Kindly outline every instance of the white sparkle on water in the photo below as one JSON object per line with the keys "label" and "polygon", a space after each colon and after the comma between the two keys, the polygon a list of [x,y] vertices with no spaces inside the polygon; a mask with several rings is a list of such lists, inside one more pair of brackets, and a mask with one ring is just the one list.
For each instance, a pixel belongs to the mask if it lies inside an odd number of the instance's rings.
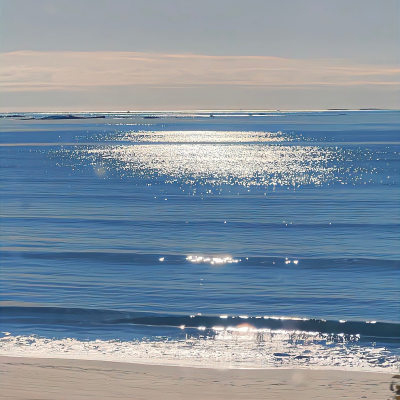
{"label": "white sparkle on water", "polygon": [[231,257],[213,257],[193,256],[189,256],[185,259],[193,263],[205,263],[216,264],[237,263],[241,261],[240,259],[235,259]]}
{"label": "white sparkle on water", "polygon": [[[138,131],[134,132],[113,132],[102,138],[103,143],[98,145],[83,145],[72,149],[64,149],[56,152],[66,156],[66,164],[74,169],[83,166],[91,166],[99,178],[106,178],[116,175],[123,177],[133,176],[148,179],[161,179],[166,183],[174,183],[191,185],[240,185],[245,187],[256,186],[286,186],[295,188],[304,185],[320,186],[326,183],[353,184],[367,183],[365,176],[371,172],[368,165],[361,167],[353,164],[354,159],[370,160],[373,155],[369,149],[349,148],[338,146],[307,143],[306,139],[291,133],[277,132],[204,131],[203,131]],[[369,177],[368,182],[373,182]]]}
{"label": "white sparkle on water", "polygon": [[[355,335],[347,338],[343,335],[332,335],[313,332],[287,331],[283,330],[273,331],[266,329],[256,329],[247,324],[232,327],[214,326],[213,335],[196,337],[186,335],[184,339],[159,338],[155,340],[134,340],[130,341],[104,340],[81,341],[71,338],[55,339],[41,338],[34,336],[6,336],[0,339],[0,354],[6,356],[85,359],[164,365],[228,368],[292,368],[353,370],[357,371],[396,372],[400,365],[399,359],[383,347],[364,346],[359,343],[359,337]],[[197,330],[204,331],[206,327],[200,326]],[[179,329],[186,330],[183,324]]]}

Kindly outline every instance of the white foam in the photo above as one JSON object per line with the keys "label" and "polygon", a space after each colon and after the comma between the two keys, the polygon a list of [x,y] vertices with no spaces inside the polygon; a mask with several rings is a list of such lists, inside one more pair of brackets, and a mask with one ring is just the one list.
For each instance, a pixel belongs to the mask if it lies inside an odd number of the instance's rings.
{"label": "white foam", "polygon": [[[112,340],[103,340],[81,341],[72,338],[56,339],[39,338],[34,336],[7,336],[0,339],[0,354],[10,356],[54,358],[85,359],[150,364],[198,367],[239,368],[290,368],[333,369],[395,373],[400,365],[400,360],[384,348],[361,346],[355,337],[353,345],[346,344],[345,338],[340,342],[331,341],[329,336],[311,332],[267,331],[260,332],[249,326],[233,328],[214,327],[214,336],[187,337],[183,340],[162,339],[153,341],[143,340],[124,341]],[[202,326],[199,330],[206,329]]]}

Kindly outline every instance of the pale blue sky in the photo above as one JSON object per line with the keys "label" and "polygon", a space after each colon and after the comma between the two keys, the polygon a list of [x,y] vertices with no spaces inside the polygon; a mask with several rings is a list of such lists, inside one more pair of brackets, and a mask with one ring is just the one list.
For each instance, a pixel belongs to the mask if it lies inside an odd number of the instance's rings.
{"label": "pale blue sky", "polygon": [[[184,0],[0,0],[0,50],[3,55],[0,61],[1,75],[1,109],[122,109],[265,108],[294,108],[299,109],[341,107],[355,108],[366,107],[398,108],[399,28],[400,0],[204,0],[200,1]],[[129,61],[121,62],[120,52],[130,52]],[[207,58],[181,58],[188,55],[213,57]],[[17,57],[6,53],[25,51]],[[270,57],[280,58],[279,62]]]}

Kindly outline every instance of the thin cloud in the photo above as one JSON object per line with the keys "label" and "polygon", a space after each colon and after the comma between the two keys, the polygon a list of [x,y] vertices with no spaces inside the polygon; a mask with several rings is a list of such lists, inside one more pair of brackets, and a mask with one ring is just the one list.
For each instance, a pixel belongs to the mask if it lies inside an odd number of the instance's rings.
{"label": "thin cloud", "polygon": [[214,56],[121,52],[42,52],[20,51],[22,52],[3,53],[0,58],[0,90],[4,92],[13,91],[82,90],[95,86],[155,85],[164,87],[199,85],[223,85],[287,87],[322,86],[326,85],[351,86],[379,85],[392,86],[398,85],[399,68],[391,66],[371,65],[356,65],[344,60],[312,60],[254,56]]}

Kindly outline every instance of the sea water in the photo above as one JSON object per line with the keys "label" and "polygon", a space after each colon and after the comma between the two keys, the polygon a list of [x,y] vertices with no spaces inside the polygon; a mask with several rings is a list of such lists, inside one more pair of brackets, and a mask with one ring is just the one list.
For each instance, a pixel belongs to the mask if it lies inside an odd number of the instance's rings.
{"label": "sea water", "polygon": [[277,367],[334,368],[393,372],[399,368],[400,345],[399,192],[400,111],[354,111],[334,110],[321,112],[199,112],[34,114],[0,115],[1,194],[1,354],[28,356],[81,358],[193,366],[235,368],[266,368]]}

